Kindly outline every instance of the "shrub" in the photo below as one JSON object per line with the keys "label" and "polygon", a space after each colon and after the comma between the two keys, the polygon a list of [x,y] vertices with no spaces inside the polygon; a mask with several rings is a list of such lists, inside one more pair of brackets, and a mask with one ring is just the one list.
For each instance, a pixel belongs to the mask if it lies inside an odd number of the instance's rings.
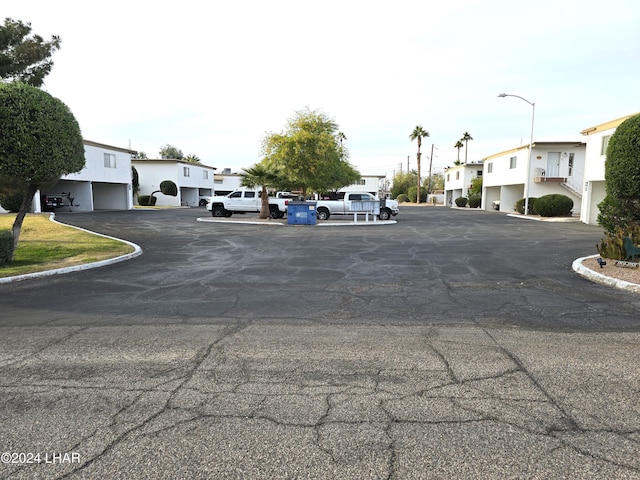
{"label": "shrub", "polygon": [[0,264],[5,264],[9,262],[12,257],[13,249],[13,236],[11,230],[0,230]]}
{"label": "shrub", "polygon": [[470,208],[478,208],[481,206],[482,198],[481,196],[477,195],[470,195],[468,199],[468,203]]}
{"label": "shrub", "polygon": [[398,203],[404,203],[408,201],[408,196],[405,194],[399,194],[396,199]]}
{"label": "shrub", "polygon": [[570,216],[574,205],[573,200],[566,195],[558,194],[548,194],[550,195],[545,195],[537,199],[534,204],[533,209],[534,213],[544,217],[551,217]]}
{"label": "shrub", "polygon": [[157,198],[155,196],[151,195],[149,199],[148,204],[150,206],[155,206],[157,201]]}
{"label": "shrub", "polygon": [[139,195],[138,198],[138,202],[140,206],[149,206],[150,195]]}
{"label": "shrub", "polygon": [[17,213],[21,205],[23,198],[23,194],[19,192],[11,193],[0,196],[0,205],[6,210],[10,212]]}
{"label": "shrub", "polygon": [[465,197],[459,197],[455,199],[455,203],[457,207],[464,207],[467,205],[468,199]]}
{"label": "shrub", "polygon": [[177,196],[178,190],[177,191],[177,186],[173,181],[169,180],[165,180],[160,183],[160,191],[165,195],[173,196]]}
{"label": "shrub", "polygon": [[[515,202],[514,209],[514,210],[521,214],[524,214],[524,209],[525,199],[523,198]],[[528,210],[528,214],[532,214],[534,213],[534,209],[533,208],[537,199],[536,197],[529,197]]]}
{"label": "shrub", "polygon": [[615,227],[613,233],[605,232],[605,237],[601,239],[601,242],[596,248],[601,257],[616,260],[622,260],[626,258],[626,252],[624,246],[624,237],[627,236],[631,238],[634,244],[640,243],[640,224],[634,224],[624,228],[619,226]]}
{"label": "shrub", "polygon": [[622,122],[611,137],[606,151],[605,174],[606,197],[599,207],[598,223],[609,233],[614,233],[616,226],[623,226],[640,221],[640,184],[638,180],[640,173],[640,115],[635,115]]}

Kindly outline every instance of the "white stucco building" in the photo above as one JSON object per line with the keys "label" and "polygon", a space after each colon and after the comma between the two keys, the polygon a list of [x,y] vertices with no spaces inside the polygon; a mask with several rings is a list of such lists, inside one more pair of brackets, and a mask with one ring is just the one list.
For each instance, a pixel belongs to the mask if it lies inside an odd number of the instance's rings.
{"label": "white stucco building", "polygon": [[492,155],[484,159],[483,178],[483,192],[482,209],[491,210],[495,202],[499,202],[499,210],[505,212],[513,212],[515,203],[524,197],[525,183],[529,184],[529,197],[537,198],[549,194],[564,194],[574,201],[573,215],[577,215],[580,211],[582,200],[582,187],[585,169],[585,144],[581,137],[555,141],[542,141],[534,142],[531,154],[531,162],[527,173],[527,165],[529,154],[529,144]]}
{"label": "white stucco building", "polygon": [[201,198],[214,195],[214,173],[216,169],[207,165],[197,164],[175,159],[135,159],[131,161],[138,173],[140,189],[138,195],[148,195],[159,190],[161,182],[168,180],[172,181],[178,186],[178,193],[176,197],[165,195],[159,192],[153,194],[157,200],[156,205],[171,206],[198,206]]}
{"label": "white stucco building", "polygon": [[455,198],[462,197],[468,198],[472,181],[483,176],[483,163],[481,161],[458,165],[445,169],[445,194],[445,206],[455,206]]}
{"label": "white stucco building", "polygon": [[129,210],[133,208],[133,202],[131,156],[135,152],[131,150],[84,140],[85,158],[85,167],[79,172],[63,176],[53,187],[44,190],[35,196],[33,206],[34,212],[42,211],[41,198],[46,195],[54,195],[63,197],[63,206],[59,208],[68,211],[91,211],[101,209]]}
{"label": "white stucco building", "polygon": [[619,125],[629,118],[638,114],[633,114],[592,127],[586,129],[581,132],[586,140],[586,153],[585,168],[580,217],[581,221],[587,224],[597,224],[597,217],[599,213],[598,204],[606,197],[605,182],[605,169],[606,151],[609,139]]}

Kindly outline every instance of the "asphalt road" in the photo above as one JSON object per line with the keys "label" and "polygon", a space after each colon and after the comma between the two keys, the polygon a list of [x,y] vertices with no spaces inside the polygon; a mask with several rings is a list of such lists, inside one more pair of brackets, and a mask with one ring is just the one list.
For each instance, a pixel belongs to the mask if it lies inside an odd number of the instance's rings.
{"label": "asphalt road", "polygon": [[571,271],[573,259],[593,254],[602,230],[578,223],[543,223],[508,217],[501,213],[403,206],[396,225],[333,227],[225,224],[196,221],[198,217],[210,218],[203,209],[59,214],[57,220],[136,242],[145,254],[129,261],[89,271],[0,285],[0,452],[0,478],[22,479],[51,478],[362,478],[385,479],[438,478],[640,478],[640,295],[594,284]]}

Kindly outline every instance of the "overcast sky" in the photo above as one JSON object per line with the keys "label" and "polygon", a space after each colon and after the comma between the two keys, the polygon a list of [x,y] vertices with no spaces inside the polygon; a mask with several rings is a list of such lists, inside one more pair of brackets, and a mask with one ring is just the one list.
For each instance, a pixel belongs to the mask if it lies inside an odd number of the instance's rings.
{"label": "overcast sky", "polygon": [[43,88],[67,104],[78,119],[84,139],[145,152],[150,158],[157,157],[160,147],[168,143],[200,158],[204,164],[237,171],[261,160],[261,142],[268,132],[282,132],[288,119],[303,108],[318,109],[333,118],[347,138],[351,162],[363,174],[392,175],[401,169],[416,168],[416,144],[408,136],[417,124],[431,133],[423,142],[423,176],[434,143],[433,171],[452,165],[458,153],[453,146],[466,130],[475,138],[467,144],[469,162],[529,142],[532,107],[518,98],[497,98],[498,93],[516,94],[536,103],[534,139],[580,138],[580,130],[640,111],[640,2],[636,0],[449,0],[445,1],[391,0],[324,0],[319,3],[289,0],[246,0],[205,2],[201,0],[88,2],[39,0],[3,0],[2,16],[32,23],[33,32],[47,38],[54,34],[62,37],[61,49],[52,56],[55,64]]}

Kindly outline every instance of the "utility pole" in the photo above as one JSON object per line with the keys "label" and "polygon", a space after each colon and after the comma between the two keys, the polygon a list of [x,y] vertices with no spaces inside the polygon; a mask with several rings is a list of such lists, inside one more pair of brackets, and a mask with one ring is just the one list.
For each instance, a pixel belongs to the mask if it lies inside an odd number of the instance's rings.
{"label": "utility pole", "polygon": [[427,204],[428,202],[428,198],[430,190],[431,184],[431,179],[432,163],[434,148],[434,144],[432,144],[430,159],[428,182],[427,191]]}

